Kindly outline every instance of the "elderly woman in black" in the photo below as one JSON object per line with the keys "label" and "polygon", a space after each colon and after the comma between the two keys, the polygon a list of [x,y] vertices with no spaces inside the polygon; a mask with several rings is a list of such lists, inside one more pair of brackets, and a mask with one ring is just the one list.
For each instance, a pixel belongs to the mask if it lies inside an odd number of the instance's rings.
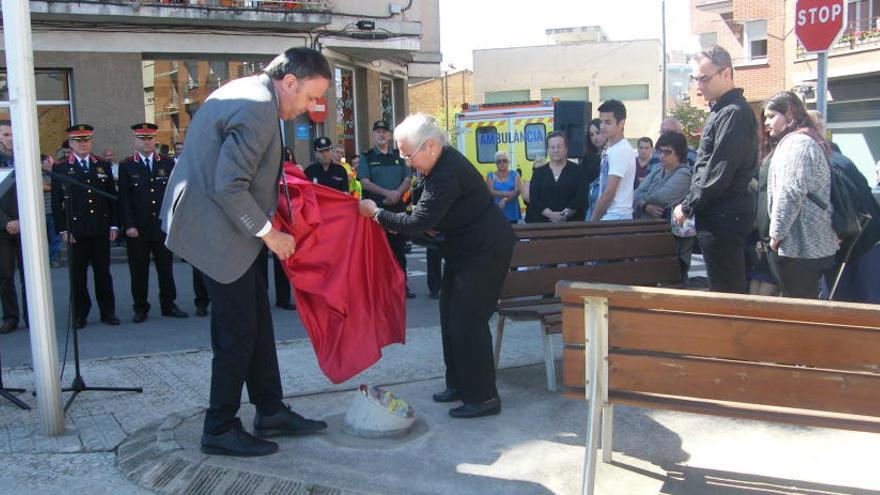
{"label": "elderly woman in black", "polygon": [[515,235],[503,213],[495,204],[481,175],[465,157],[447,144],[447,136],[430,116],[414,113],[395,128],[394,136],[400,155],[422,175],[413,190],[414,205],[412,214],[390,212],[379,207],[372,201],[363,199],[358,206],[362,215],[372,217],[385,229],[412,236],[426,234],[437,239],[440,252],[445,260],[440,303],[441,328],[446,375],[446,389],[432,396],[436,402],[462,401],[463,405],[448,411],[455,418],[468,418],[499,414],[501,407],[496,386],[491,334],[488,323],[497,302],[511,259]]}
{"label": "elderly woman in black", "polygon": [[563,132],[552,132],[547,136],[546,145],[550,162],[546,165],[534,170],[529,187],[529,203],[526,213],[526,223],[548,222],[584,221],[587,203],[587,182],[580,165],[568,158],[567,140]]}

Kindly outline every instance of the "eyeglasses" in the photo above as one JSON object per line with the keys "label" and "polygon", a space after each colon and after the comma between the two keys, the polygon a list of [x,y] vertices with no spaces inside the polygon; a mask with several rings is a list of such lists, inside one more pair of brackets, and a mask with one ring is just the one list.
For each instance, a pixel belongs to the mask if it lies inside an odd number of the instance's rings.
{"label": "eyeglasses", "polygon": [[408,155],[400,155],[401,158],[406,161],[411,161],[418,152],[420,151],[427,141],[428,140],[423,140],[412,154]]}
{"label": "eyeglasses", "polygon": [[728,67],[723,67],[714,73],[710,75],[703,75],[695,77],[692,74],[690,77],[690,81],[695,84],[700,85],[706,84],[706,83],[719,74]]}
{"label": "eyeglasses", "polygon": [[660,152],[661,155],[667,156],[665,155],[670,155],[674,153],[674,150],[669,148],[661,148],[657,150]]}
{"label": "eyeglasses", "polygon": [[509,160],[507,159],[497,159],[496,162],[498,164],[505,163],[509,163]]}

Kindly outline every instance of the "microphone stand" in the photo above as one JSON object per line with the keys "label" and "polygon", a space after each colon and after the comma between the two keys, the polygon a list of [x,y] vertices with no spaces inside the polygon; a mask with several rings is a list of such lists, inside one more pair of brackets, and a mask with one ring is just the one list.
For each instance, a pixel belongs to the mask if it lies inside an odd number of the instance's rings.
{"label": "microphone stand", "polygon": [[117,197],[107,192],[82,183],[65,175],[45,170],[44,174],[61,183],[63,194],[63,200],[67,231],[66,246],[69,258],[68,263],[68,279],[69,287],[68,310],[68,331],[73,333],[75,375],[70,387],[63,388],[61,392],[72,392],[64,408],[65,413],[69,409],[72,403],[81,392],[92,391],[117,392],[130,392],[143,393],[143,387],[93,387],[86,385],[81,373],[78,337],[78,331],[75,321],[74,306],[71,230],[71,205],[70,186],[77,186],[116,202]]}

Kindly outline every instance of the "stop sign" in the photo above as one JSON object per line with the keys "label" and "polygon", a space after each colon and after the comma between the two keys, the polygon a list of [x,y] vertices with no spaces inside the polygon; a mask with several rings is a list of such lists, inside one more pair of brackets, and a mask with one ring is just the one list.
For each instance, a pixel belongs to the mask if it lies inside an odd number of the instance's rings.
{"label": "stop sign", "polygon": [[795,19],[795,34],[807,52],[819,52],[828,50],[845,28],[847,0],[798,0],[796,4]]}

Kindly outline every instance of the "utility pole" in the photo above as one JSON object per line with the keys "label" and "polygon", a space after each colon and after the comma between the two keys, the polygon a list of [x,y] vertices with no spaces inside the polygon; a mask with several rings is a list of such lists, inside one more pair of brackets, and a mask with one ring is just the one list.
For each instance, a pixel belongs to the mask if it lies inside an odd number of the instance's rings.
{"label": "utility pole", "polygon": [[662,0],[661,3],[662,40],[662,71],[661,110],[661,119],[665,119],[667,115],[667,52],[666,29],[666,11],[665,7],[666,1]]}

